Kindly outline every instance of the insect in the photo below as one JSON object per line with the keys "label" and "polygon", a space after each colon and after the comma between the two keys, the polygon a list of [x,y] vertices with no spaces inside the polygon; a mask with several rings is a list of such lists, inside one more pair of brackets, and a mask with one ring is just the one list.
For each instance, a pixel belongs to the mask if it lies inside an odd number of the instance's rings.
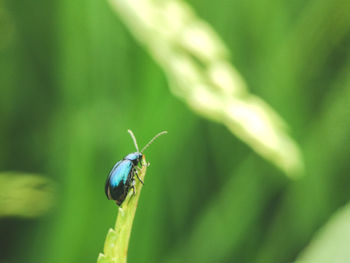
{"label": "insect", "polygon": [[146,145],[140,152],[139,150],[136,139],[132,131],[128,130],[129,133],[134,143],[137,152],[131,153],[127,155],[120,161],[115,164],[110,173],[106,181],[105,188],[105,193],[108,199],[114,200],[119,207],[123,203],[131,187],[134,194],[136,193],[135,188],[135,182],[134,175],[143,185],[143,181],[139,178],[138,173],[140,169],[139,165],[143,166],[142,161],[144,157],[143,153],[154,141],[156,139],[160,136],[167,133],[167,131],[163,131],[154,136]]}

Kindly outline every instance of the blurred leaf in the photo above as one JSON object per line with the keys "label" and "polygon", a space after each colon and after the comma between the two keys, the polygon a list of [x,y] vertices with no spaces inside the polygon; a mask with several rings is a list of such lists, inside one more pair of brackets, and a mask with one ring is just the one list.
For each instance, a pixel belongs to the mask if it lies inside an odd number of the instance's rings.
{"label": "blurred leaf", "polygon": [[[345,55],[348,53],[350,26],[350,2],[346,0],[327,0],[323,1],[314,0],[307,1],[298,13],[297,17],[293,17],[294,22],[286,37],[282,38],[280,46],[274,48],[263,61],[264,65],[262,72],[263,77],[261,86],[265,95],[272,103],[278,107],[297,131],[301,135],[304,130],[320,108],[327,91],[331,89],[332,83],[338,76],[347,60]],[[289,107],[285,107],[286,103],[289,103]],[[279,88],[271,88],[272,85]]]}
{"label": "blurred leaf", "polygon": [[[340,202],[345,202],[339,198],[343,195],[339,190],[339,185],[333,183],[338,181],[345,172],[339,169],[348,162],[348,157],[350,153],[350,148],[344,143],[350,140],[350,108],[346,106],[350,100],[350,60],[348,64],[341,72],[339,78],[335,80],[329,92],[325,95],[326,99],[323,102],[323,108],[320,114],[309,127],[303,146],[306,165],[306,172],[308,176],[299,181],[294,183],[286,193],[283,201],[269,230],[265,235],[265,241],[262,245],[261,250],[258,254],[259,262],[269,262],[273,260],[280,262],[288,261],[301,247],[311,236],[318,226],[323,223],[329,213],[336,209]],[[349,197],[347,195],[344,197],[346,202]],[[275,249],[277,245],[280,249]]]}
{"label": "blurred leaf", "polygon": [[[196,223],[189,236],[184,237],[178,247],[173,249],[171,254],[167,256],[165,262],[169,263],[182,262],[199,262],[204,263],[221,262],[239,248],[240,243],[249,229],[258,224],[259,219],[264,208],[268,201],[274,193],[272,183],[267,187],[263,187],[266,182],[266,177],[256,171],[258,160],[253,156],[248,156],[240,165],[225,184],[222,190],[218,192],[216,197],[206,207],[207,209],[198,215]],[[212,244],[215,239],[215,245]]]}
{"label": "blurred leaf", "polygon": [[47,212],[53,205],[55,195],[54,192],[54,183],[48,179],[41,176],[19,173],[8,172],[4,173],[0,173],[0,217],[12,216],[21,217],[37,217]]}
{"label": "blurred leaf", "polygon": [[245,142],[258,153],[276,165],[292,177],[300,173],[302,168],[302,162],[298,145],[286,134],[286,125],[277,114],[264,101],[248,92],[245,82],[237,71],[228,61],[228,49],[208,23],[198,18],[189,5],[181,1],[173,0],[158,2],[147,0],[109,0],[112,6],[140,42],[145,45],[155,60],[161,65],[167,76],[174,94],[185,100],[192,109],[206,118],[219,122],[227,126],[229,130]]}
{"label": "blurred leaf", "polygon": [[323,227],[316,236],[311,242],[309,246],[303,251],[296,262],[299,263],[327,263],[331,262],[344,263],[349,262],[350,256],[349,243],[350,245],[350,204],[347,205],[334,214],[327,224]]}

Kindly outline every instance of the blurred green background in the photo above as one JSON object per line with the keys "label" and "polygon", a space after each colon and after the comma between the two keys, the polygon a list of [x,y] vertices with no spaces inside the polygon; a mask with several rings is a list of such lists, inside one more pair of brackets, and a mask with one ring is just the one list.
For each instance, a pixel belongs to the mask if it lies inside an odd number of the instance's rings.
{"label": "blurred green background", "polygon": [[[0,214],[0,263],[29,262],[95,262],[102,249],[107,230],[114,225],[118,208],[104,196],[104,181],[114,163],[135,149],[126,129],[133,129],[140,145],[144,145],[153,135],[162,130],[170,132],[146,151],[146,158],[151,162],[137,211],[130,243],[128,262],[198,262],[202,263],[255,262],[293,262],[317,232],[332,216],[335,211],[349,201],[350,179],[349,175],[350,101],[350,0],[322,0],[296,1],[192,0],[188,2],[204,20],[210,23],[232,52],[232,62],[245,79],[251,91],[271,105],[289,125],[291,134],[301,148],[305,165],[305,174],[300,180],[290,180],[269,162],[259,156],[224,127],[199,116],[170,92],[163,71],[136,41],[106,1],[95,0],[29,1],[0,0],[0,171],[39,174],[55,185],[55,197],[50,196],[51,208],[41,215]],[[28,205],[35,207],[49,199],[40,197]],[[4,180],[0,189],[16,189]],[[31,200],[31,195],[24,191],[15,193]]]}

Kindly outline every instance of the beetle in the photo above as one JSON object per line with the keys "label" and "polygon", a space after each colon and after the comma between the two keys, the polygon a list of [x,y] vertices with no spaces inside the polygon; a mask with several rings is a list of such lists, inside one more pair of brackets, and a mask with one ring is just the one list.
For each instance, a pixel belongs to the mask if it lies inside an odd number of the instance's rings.
{"label": "beetle", "polygon": [[143,166],[142,161],[144,157],[143,152],[148,148],[151,143],[160,136],[167,133],[167,131],[163,131],[154,136],[146,145],[140,152],[139,150],[136,139],[132,131],[128,130],[129,133],[134,143],[137,152],[134,152],[127,155],[120,161],[115,164],[108,176],[105,185],[105,194],[109,200],[114,200],[118,206],[121,206],[127,195],[131,187],[134,194],[136,193],[135,186],[135,182],[134,175],[143,185],[143,181],[139,178],[138,173],[139,169],[140,169],[139,165]]}

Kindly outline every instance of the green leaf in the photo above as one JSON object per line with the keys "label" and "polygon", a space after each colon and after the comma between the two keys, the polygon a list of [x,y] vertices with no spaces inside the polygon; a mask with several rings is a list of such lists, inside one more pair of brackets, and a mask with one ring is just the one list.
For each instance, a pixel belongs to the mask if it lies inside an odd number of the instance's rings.
{"label": "green leaf", "polygon": [[9,172],[0,173],[0,217],[7,217],[11,216],[20,217],[37,217],[47,212],[52,207],[54,199],[54,185],[52,181],[41,176],[29,174]]}
{"label": "green leaf", "polygon": [[301,254],[296,263],[313,263],[315,262],[320,263],[338,262],[337,263],[349,262],[350,256],[349,243],[350,245],[350,203],[337,212],[333,216],[327,224],[323,227],[310,244]]}
{"label": "green leaf", "polygon": [[[130,236],[133,222],[140,194],[142,188],[142,184],[136,179],[135,190],[136,188],[136,194],[134,195],[132,190],[130,190],[126,198],[119,209],[118,215],[114,229],[109,229],[106,237],[103,254],[99,254],[97,262],[100,263],[127,263],[127,254]],[[139,173],[139,177],[143,182],[145,176],[148,163],[147,165],[146,161],[144,157],[142,160],[142,167]]]}

